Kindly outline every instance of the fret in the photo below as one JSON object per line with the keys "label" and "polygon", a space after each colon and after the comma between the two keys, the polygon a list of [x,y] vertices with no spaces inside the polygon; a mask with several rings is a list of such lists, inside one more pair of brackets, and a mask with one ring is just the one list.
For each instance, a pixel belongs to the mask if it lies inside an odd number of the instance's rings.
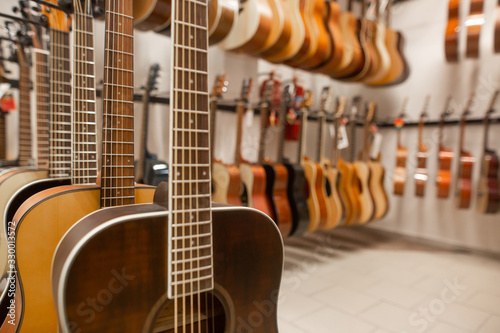
{"label": "fret", "polygon": [[127,52],[116,50],[110,50],[111,53],[116,53],[125,55],[130,56],[132,56],[133,58],[134,54],[133,53]]}
{"label": "fret", "polygon": [[[211,197],[210,194],[194,194],[182,195],[178,195],[174,194],[176,195],[172,195],[172,198],[179,199],[191,199],[204,198]],[[174,212],[176,211],[174,210],[173,210]]]}
{"label": "fret", "polygon": [[[74,77],[84,77],[88,78],[95,79],[95,75],[90,74],[74,73],[74,75],[73,73]],[[75,88],[78,89],[80,88]]]}
{"label": "fret", "polygon": [[196,114],[198,114],[207,115],[208,117],[207,111],[196,110],[192,110],[179,108],[172,108],[172,111],[174,111],[178,113]]}
{"label": "fret", "polygon": [[[51,42],[51,46],[52,46],[62,49],[68,50],[70,49],[70,45],[69,47],[68,45],[54,42]],[[53,29],[50,31],[55,32],[57,31]],[[53,54],[52,51],[51,54]]]}
{"label": "fret", "polygon": [[[121,100],[105,98],[102,100],[116,103],[121,103],[133,105],[135,103],[132,101]],[[121,115],[111,114],[113,116],[123,116],[125,115]],[[132,115],[131,117],[133,117]]]}
{"label": "fret", "polygon": [[134,18],[131,16],[121,13],[114,12],[110,11],[107,11],[106,14],[115,15],[133,20]]}
{"label": "fret", "polygon": [[[77,28],[73,28],[76,33],[82,33],[84,34],[93,36],[94,34],[95,33],[83,30]],[[80,46],[82,45],[78,46],[78,47],[82,47]]]}
{"label": "fret", "polygon": [[[134,176],[101,176],[101,178],[106,179],[133,179],[136,177]],[[113,168],[113,166],[108,166],[110,167],[106,167],[109,168]]]}
{"label": "fret", "polygon": [[173,274],[176,275],[192,273],[196,272],[200,272],[206,270],[210,270],[212,267],[212,265],[207,265],[209,266],[198,267],[200,268],[194,268],[183,270],[178,271],[174,270]]}
{"label": "fret", "polygon": [[192,94],[200,95],[205,96],[209,96],[209,93],[204,91],[195,91],[183,89],[177,88],[173,88],[174,91],[183,92],[183,93]]}
{"label": "fret", "polygon": [[173,146],[172,148],[181,150],[200,151],[207,151],[211,149],[208,147],[187,147],[177,146]]}
{"label": "fret", "polygon": [[203,2],[195,0],[187,0],[185,1],[201,5],[206,7],[208,5],[204,2]]}
{"label": "fret", "polygon": [[178,236],[174,236],[173,235],[172,240],[190,240],[203,238],[210,237],[213,235],[210,233],[205,233],[203,234],[188,235]]}
{"label": "fret", "polygon": [[205,244],[207,245],[203,245],[191,247],[186,247],[177,249],[177,248],[172,249],[173,254],[174,253],[191,252],[197,250],[208,249],[212,247],[212,244]]}
{"label": "fret", "polygon": [[200,133],[204,134],[209,133],[209,130],[207,129],[190,129],[192,128],[186,129],[182,129],[178,128],[180,129],[174,129],[175,132],[188,133]]}
{"label": "fret", "polygon": [[[171,285],[177,286],[182,285],[186,285],[186,288],[192,287],[190,286],[195,283],[202,282],[205,280],[209,280],[213,278],[212,275],[206,275],[208,276],[203,276],[202,278],[184,279],[186,280],[176,282],[172,282]],[[191,286],[195,288],[196,288],[196,292],[202,292],[209,291],[213,289],[213,287],[199,288],[198,289],[196,285]],[[182,291],[180,290],[181,291],[177,292],[176,296],[182,296]]]}
{"label": "fret", "polygon": [[213,258],[212,257],[212,255],[205,255],[207,256],[203,256],[192,258],[183,259],[177,260],[173,260],[172,263],[173,264],[191,263],[191,262],[200,261]]}
{"label": "fret", "polygon": [[[95,104],[96,102],[95,100],[89,99],[82,99],[74,98],[73,101],[87,103]],[[79,110],[76,112],[80,113],[95,114],[95,112],[93,111],[83,111]]]}
{"label": "fret", "polygon": [[182,184],[199,183],[209,183],[210,181],[211,180],[201,179],[197,179],[193,180],[172,180],[171,182],[178,184]]}
{"label": "fret", "polygon": [[106,196],[102,198],[106,199],[133,199],[136,197],[134,196]]}
{"label": "fret", "polygon": [[[187,22],[179,21],[175,23],[178,24],[189,27],[191,27],[202,30],[208,30],[207,27],[202,26]],[[180,46],[181,47],[185,47],[181,45],[176,46],[176,47]]]}
{"label": "fret", "polygon": [[200,48],[192,47],[193,46],[180,45],[176,45],[175,48],[179,49],[183,49],[192,51],[199,52],[204,54],[208,54],[208,50]]}
{"label": "fret", "polygon": [[172,168],[179,167],[186,167],[190,168],[201,167],[208,167],[212,164],[208,163],[203,163],[197,164],[193,163],[185,164],[177,163],[173,162],[175,163],[170,163],[172,164]]}
{"label": "fret", "polygon": [[199,74],[203,74],[208,75],[208,71],[196,70],[192,69],[184,68],[177,66],[173,66],[174,69],[180,71],[195,73]]}
{"label": "fret", "polygon": [[[129,69],[124,68],[120,68],[108,66],[104,66],[105,69],[115,70],[117,71],[121,71],[134,74],[134,71]],[[111,84],[109,83],[105,84],[107,85]]]}
{"label": "fret", "polygon": [[78,63],[85,64],[95,65],[95,62],[94,61],[80,60],[76,59],[73,61]]}

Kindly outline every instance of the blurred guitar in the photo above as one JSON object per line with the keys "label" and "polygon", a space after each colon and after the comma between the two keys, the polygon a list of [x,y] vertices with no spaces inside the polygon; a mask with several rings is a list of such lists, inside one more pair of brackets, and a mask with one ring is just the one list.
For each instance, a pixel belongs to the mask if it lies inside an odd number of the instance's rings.
{"label": "blurred guitar", "polygon": [[494,94],[484,118],[484,131],[483,154],[481,161],[481,172],[478,185],[477,200],[477,210],[482,213],[487,214],[494,214],[498,212],[500,208],[500,181],[499,166],[500,160],[498,154],[492,149],[488,147],[489,135],[490,117],[495,111],[493,108],[499,93],[498,89]]}
{"label": "blurred guitar", "polygon": [[143,31],[151,31],[149,30],[160,31],[164,30],[170,25],[171,17],[171,0],[143,0],[139,1],[134,1],[134,27]]}
{"label": "blurred guitar", "polygon": [[208,6],[208,18],[209,40],[209,44],[212,45],[219,43],[227,36],[236,24],[239,13],[239,0],[210,0]]}
{"label": "blurred guitar", "polygon": [[455,198],[459,209],[466,209],[470,207],[472,194],[472,173],[475,160],[471,153],[464,149],[465,136],[466,118],[470,113],[470,107],[474,98],[474,94],[472,94],[461,116],[460,123],[459,152],[458,169],[455,193]]}
{"label": "blurred guitar", "polygon": [[417,162],[417,167],[414,173],[413,177],[415,180],[415,195],[419,197],[423,197],[425,193],[425,189],[428,178],[427,168],[428,148],[423,142],[424,120],[427,116],[427,111],[429,103],[430,98],[431,97],[427,96],[425,101],[424,108],[420,116],[418,128],[418,139]]}
{"label": "blurred guitar", "polygon": [[485,22],[485,17],[483,12],[484,0],[471,0],[470,5],[470,10],[466,20],[464,24],[466,28],[466,58],[479,58],[480,48],[480,38],[482,27]]}
{"label": "blurred guitar", "polygon": [[447,62],[456,62],[459,60],[460,26],[460,17],[459,13],[460,5],[460,0],[449,0],[448,7],[448,20],[446,29],[445,34],[445,54]]}
{"label": "blurred guitar", "polygon": [[438,155],[437,153],[438,163],[438,174],[436,179],[437,191],[437,198],[448,198],[450,189],[450,186],[452,182],[452,176],[451,167],[454,155],[453,150],[448,148],[444,147],[443,143],[444,131],[444,125],[445,119],[452,113],[449,109],[449,105],[452,97],[449,97],[444,110],[440,117],[439,130]]}
{"label": "blurred guitar", "polygon": [[403,146],[401,142],[402,131],[404,127],[404,117],[406,113],[408,98],[405,98],[403,105],[403,109],[401,114],[395,121],[395,127],[397,131],[397,137],[396,164],[393,175],[393,179],[394,187],[393,194],[401,196],[404,195],[405,188],[407,176],[407,169],[406,164],[408,155],[408,151],[407,147]]}

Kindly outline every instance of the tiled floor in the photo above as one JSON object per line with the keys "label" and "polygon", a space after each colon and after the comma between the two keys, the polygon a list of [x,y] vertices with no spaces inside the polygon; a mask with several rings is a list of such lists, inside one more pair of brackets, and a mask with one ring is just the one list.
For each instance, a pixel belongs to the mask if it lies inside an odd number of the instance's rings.
{"label": "tiled floor", "polygon": [[427,245],[387,234],[367,228],[348,228],[310,235],[287,241],[286,248],[285,270],[279,301],[279,327],[281,333],[434,333],[500,333],[500,261],[484,257]]}

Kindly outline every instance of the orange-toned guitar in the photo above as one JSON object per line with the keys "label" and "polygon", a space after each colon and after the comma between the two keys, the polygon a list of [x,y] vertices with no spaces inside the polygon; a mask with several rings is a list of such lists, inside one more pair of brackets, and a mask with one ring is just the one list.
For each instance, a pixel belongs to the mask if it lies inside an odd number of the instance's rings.
{"label": "orange-toned guitar", "polygon": [[208,14],[209,44],[212,45],[222,41],[230,32],[233,27],[236,23],[238,18],[239,2],[238,0],[209,0]]}
{"label": "orange-toned guitar", "polygon": [[466,30],[467,28],[466,49],[466,58],[479,58],[480,48],[480,38],[482,27],[485,21],[484,13],[483,12],[484,0],[471,0],[470,5],[470,9],[469,14],[465,22]]}
{"label": "orange-toned guitar", "polygon": [[499,2],[496,7],[496,17],[495,21],[494,40],[494,52],[496,53],[500,53],[500,2]]}
{"label": "orange-toned guitar", "polygon": [[454,154],[452,149],[447,148],[443,146],[444,127],[444,123],[446,118],[452,113],[449,109],[449,105],[452,97],[449,97],[444,110],[440,117],[439,130],[438,155],[438,174],[436,179],[437,191],[437,198],[448,198],[452,181],[452,175],[451,168]]}
{"label": "orange-toned guitar", "polygon": [[407,169],[406,164],[408,155],[408,151],[407,147],[403,146],[401,142],[401,137],[404,126],[404,118],[406,113],[406,109],[408,101],[408,98],[405,98],[403,105],[403,110],[399,117],[395,121],[395,127],[397,131],[397,137],[396,164],[393,175],[393,179],[394,187],[393,194],[401,196],[404,195],[405,188],[407,176]]}
{"label": "orange-toned guitar", "polygon": [[460,0],[449,0],[448,7],[448,21],[445,33],[445,54],[447,62],[456,62],[459,60],[460,26],[459,20],[460,18],[459,12],[460,6]]}
{"label": "orange-toned guitar", "polygon": [[425,193],[425,189],[428,178],[427,167],[428,149],[427,145],[423,143],[424,120],[427,116],[427,111],[429,103],[430,97],[428,96],[425,102],[424,108],[420,116],[418,128],[418,139],[417,162],[417,167],[415,171],[413,176],[415,180],[415,195],[419,197],[423,197]]}
{"label": "orange-toned guitar", "polygon": [[134,1],[134,22],[135,28],[145,31],[153,30],[158,31],[164,30],[166,28],[170,25],[171,15],[171,0],[143,0],[139,1]]}
{"label": "orange-toned guitar", "polygon": [[459,209],[466,209],[470,207],[472,195],[472,177],[473,167],[475,163],[475,159],[472,154],[464,149],[465,136],[466,118],[470,113],[470,107],[475,95],[472,94],[461,116],[460,123],[459,152],[458,169],[455,193],[455,198]]}

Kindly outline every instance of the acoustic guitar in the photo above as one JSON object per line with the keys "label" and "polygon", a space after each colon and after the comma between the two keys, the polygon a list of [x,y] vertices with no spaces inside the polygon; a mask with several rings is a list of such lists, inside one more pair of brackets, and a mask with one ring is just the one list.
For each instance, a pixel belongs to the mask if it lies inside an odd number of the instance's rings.
{"label": "acoustic guitar", "polygon": [[437,198],[448,198],[450,189],[450,186],[452,182],[452,176],[451,167],[454,155],[453,150],[448,148],[444,147],[443,143],[444,133],[444,127],[445,119],[452,113],[449,109],[449,105],[451,100],[451,96],[447,100],[445,108],[440,118],[439,127],[439,133],[438,152],[437,156],[438,160],[438,172],[436,180],[437,190]]}
{"label": "acoustic guitar", "polygon": [[447,25],[445,33],[445,57],[448,62],[457,62],[459,59],[460,32],[460,0],[449,0],[448,5],[448,18]]}
{"label": "acoustic guitar", "polygon": [[326,204],[327,214],[327,220],[325,225],[320,227],[320,229],[331,229],[339,225],[342,215],[342,205],[338,196],[337,179],[337,169],[333,170],[333,166],[332,161],[325,157],[325,140],[326,118],[326,111],[330,110],[333,97],[333,92],[331,87],[324,87],[322,91],[321,98],[320,108],[317,115],[319,124],[318,137],[318,161],[323,169],[324,179],[324,186],[318,198],[323,197]]}
{"label": "acoustic guitar", "polygon": [[466,209],[470,207],[472,194],[472,175],[475,159],[472,154],[464,149],[465,135],[466,119],[470,112],[470,106],[474,98],[474,94],[472,94],[461,116],[460,123],[459,150],[458,169],[455,193],[455,198],[459,209]]}
{"label": "acoustic guitar", "polygon": [[333,114],[334,130],[334,134],[333,136],[331,161],[324,158],[321,159],[325,168],[326,180],[327,206],[329,210],[329,224],[326,228],[339,226],[344,224],[345,220],[343,220],[344,213],[343,204],[340,198],[339,191],[339,186],[341,174],[338,169],[339,152],[338,145],[339,139],[340,119],[345,111],[346,101],[347,101],[346,97],[341,97],[337,107]]}
{"label": "acoustic guitar", "polygon": [[396,161],[396,164],[393,175],[393,181],[394,187],[393,194],[401,196],[404,195],[405,188],[407,176],[407,171],[406,162],[407,164],[408,151],[407,147],[403,146],[401,142],[402,131],[404,127],[404,117],[406,113],[408,98],[405,98],[403,105],[403,109],[401,114],[395,121],[395,127],[397,131]]}
{"label": "acoustic guitar", "polygon": [[212,177],[213,195],[212,200],[215,202],[237,205],[243,205],[240,198],[241,182],[241,177],[239,168],[233,164],[225,164],[215,158],[215,149],[216,117],[218,106],[218,100],[226,90],[227,83],[225,80],[225,74],[216,77],[214,86],[210,102],[210,126],[211,142],[213,142],[211,150],[212,162]]}
{"label": "acoustic guitar", "polygon": [[359,190],[359,198],[361,203],[358,224],[364,224],[371,220],[375,211],[375,206],[373,197],[370,191],[370,184],[371,170],[368,164],[369,154],[368,156],[369,140],[369,127],[375,112],[375,103],[370,103],[365,114],[363,134],[364,141],[363,146],[360,152],[358,160],[353,163],[357,175]]}
{"label": "acoustic guitar", "polygon": [[481,174],[479,179],[476,206],[478,211],[484,214],[494,214],[498,212],[500,208],[500,193],[499,168],[500,160],[498,154],[488,146],[490,118],[495,111],[493,108],[499,93],[498,89],[494,94],[484,118],[484,131],[483,154],[481,161]]}
{"label": "acoustic guitar", "polygon": [[[381,0],[370,0],[374,9],[373,8],[374,22],[369,27],[369,34],[371,42],[377,54],[377,66],[373,68],[373,70],[369,76],[363,81],[369,85],[377,85],[385,83],[385,78],[389,73],[391,66],[391,55],[390,55],[386,45],[386,26],[381,19]],[[385,7],[383,11],[386,11]]]}
{"label": "acoustic guitar", "polygon": [[[6,130],[7,132],[6,124],[8,112],[5,111],[2,106],[0,109],[0,167],[8,166],[9,162],[7,160],[7,139]],[[0,47],[0,83],[4,83],[6,81],[5,76],[5,69],[3,60],[3,49],[4,48]]]}
{"label": "acoustic guitar", "polygon": [[479,58],[480,48],[480,38],[482,27],[485,21],[483,10],[484,4],[484,0],[471,0],[469,14],[466,19],[465,24],[467,30],[466,45],[466,58]]}
{"label": "acoustic guitar", "polygon": [[[71,180],[73,185],[57,187],[43,191],[33,196],[22,205],[15,215],[13,224],[16,232],[16,269],[18,273],[18,290],[22,290],[22,299],[16,298],[16,304],[23,305],[16,313],[22,321],[17,331],[26,332],[42,331],[47,332],[58,332],[58,318],[51,294],[51,271],[52,259],[61,238],[81,218],[101,208],[138,203],[153,202],[154,187],[134,186],[134,151],[133,130],[134,119],[133,96],[133,37],[132,2],[127,4],[107,1],[105,32],[108,42],[105,49],[102,144],[100,179],[95,186],[97,174],[97,146],[91,142],[96,139],[95,135],[87,135],[88,142],[76,141],[73,145],[73,154]],[[89,123],[95,122],[95,96],[92,92],[96,83],[94,77],[94,54],[92,8],[90,0],[75,0],[74,29],[75,66],[73,104],[73,126],[76,134],[82,131],[95,132],[95,125]],[[80,99],[84,95],[89,99]]]}
{"label": "acoustic guitar", "polygon": [[496,7],[496,15],[494,33],[494,52],[496,53],[500,53],[500,3],[498,3]]}
{"label": "acoustic guitar", "polygon": [[143,0],[139,1],[134,1],[134,24],[137,29],[144,31],[148,31],[152,30],[159,31],[163,30],[170,25],[171,15],[171,0]]}
{"label": "acoustic guitar", "polygon": [[[258,330],[277,333],[277,308],[273,301],[280,284],[283,261],[283,244],[275,223],[262,213],[250,208],[221,206],[210,207],[209,109],[207,80],[199,81],[195,91],[188,85],[174,79],[170,95],[172,99],[170,135],[173,140],[169,152],[172,171],[168,184],[162,183],[155,194],[155,204],[123,206],[99,211],[84,218],[68,232],[55,253],[52,273],[54,297],[58,310],[59,326],[67,331],[76,326],[83,332],[173,332],[177,331],[218,332],[243,331],[249,325],[246,318],[257,312],[261,304],[266,304],[266,314]],[[173,3],[172,28],[172,77],[177,77],[180,71],[203,71],[207,77],[207,67],[184,67],[185,59],[178,56],[178,50],[186,46],[206,51],[207,30],[192,39],[176,32],[187,24],[199,22],[207,13],[202,7],[186,16],[175,9],[187,5],[186,0],[177,0]],[[79,309],[82,295],[98,295],[100,290],[110,290],[114,299],[90,320],[88,315],[82,316]],[[186,141],[174,134],[187,129],[197,130],[197,143]],[[132,7],[131,0],[121,0],[116,8],[107,5],[106,11]],[[187,94],[201,94],[198,102],[191,104]],[[183,124],[178,120],[185,118],[198,120]],[[206,53],[200,52],[205,59],[197,64],[207,64]],[[91,262],[97,265],[94,271],[88,270]]]}
{"label": "acoustic guitar", "polygon": [[428,147],[423,141],[424,121],[427,116],[427,111],[430,99],[428,95],[425,102],[424,107],[419,119],[418,130],[418,137],[417,160],[417,168],[416,168],[413,176],[415,181],[415,195],[418,197],[423,197],[425,193],[426,184],[428,179],[427,166],[428,151]]}
{"label": "acoustic guitar", "polygon": [[[309,229],[310,219],[309,211],[306,200],[308,196],[307,189],[307,182],[304,170],[300,163],[302,159],[301,157],[304,150],[304,133],[302,123],[300,121],[300,126],[298,154],[298,163],[283,162],[288,172],[287,195],[292,215],[292,229],[290,235],[294,235],[294,236],[303,234]],[[295,82],[284,87],[283,92],[283,103],[286,110],[292,108],[293,102],[302,104],[304,91],[302,87],[298,86]]]}
{"label": "acoustic guitar", "polygon": [[301,111],[301,133],[302,139],[300,155],[301,161],[301,165],[304,170],[307,182],[308,194],[306,202],[307,202],[309,212],[310,220],[308,231],[313,231],[319,229],[323,229],[327,222],[328,215],[324,193],[325,180],[323,170],[320,164],[307,157],[304,150],[306,146],[308,116],[309,112],[308,109],[312,103],[312,94],[309,90],[306,97],[305,95]]}
{"label": "acoustic guitar", "polygon": [[219,43],[227,36],[236,24],[238,17],[239,5],[239,1],[235,0],[210,0],[208,5],[209,7],[208,12],[209,44],[212,45]]}
{"label": "acoustic guitar", "polygon": [[158,160],[157,155],[151,153],[147,147],[147,143],[149,128],[149,108],[151,92],[156,89],[158,74],[160,68],[158,64],[154,64],[150,68],[142,100],[142,112],[140,144],[139,158],[138,159],[135,166],[136,172],[136,182],[142,184],[157,185],[162,181],[168,181],[168,167],[166,162]]}
{"label": "acoustic guitar", "polygon": [[277,52],[281,52],[284,47],[288,45],[292,37],[292,21],[288,11],[294,1],[290,3],[286,0],[278,0],[276,2],[277,14],[277,18],[275,15],[274,21],[279,25],[278,29],[275,29],[275,33],[279,33],[278,39],[274,36],[270,35],[268,40],[263,47],[263,51],[257,50],[256,53],[259,52],[259,57],[265,58],[267,56],[272,56]]}
{"label": "acoustic guitar", "polygon": [[339,185],[339,192],[341,200],[344,204],[344,209],[345,225],[349,226],[358,224],[359,218],[361,211],[361,204],[359,183],[358,176],[354,163],[356,148],[356,118],[361,100],[360,97],[355,97],[353,100],[349,122],[350,131],[350,161],[346,161],[340,157],[338,161],[338,168],[341,175]]}

